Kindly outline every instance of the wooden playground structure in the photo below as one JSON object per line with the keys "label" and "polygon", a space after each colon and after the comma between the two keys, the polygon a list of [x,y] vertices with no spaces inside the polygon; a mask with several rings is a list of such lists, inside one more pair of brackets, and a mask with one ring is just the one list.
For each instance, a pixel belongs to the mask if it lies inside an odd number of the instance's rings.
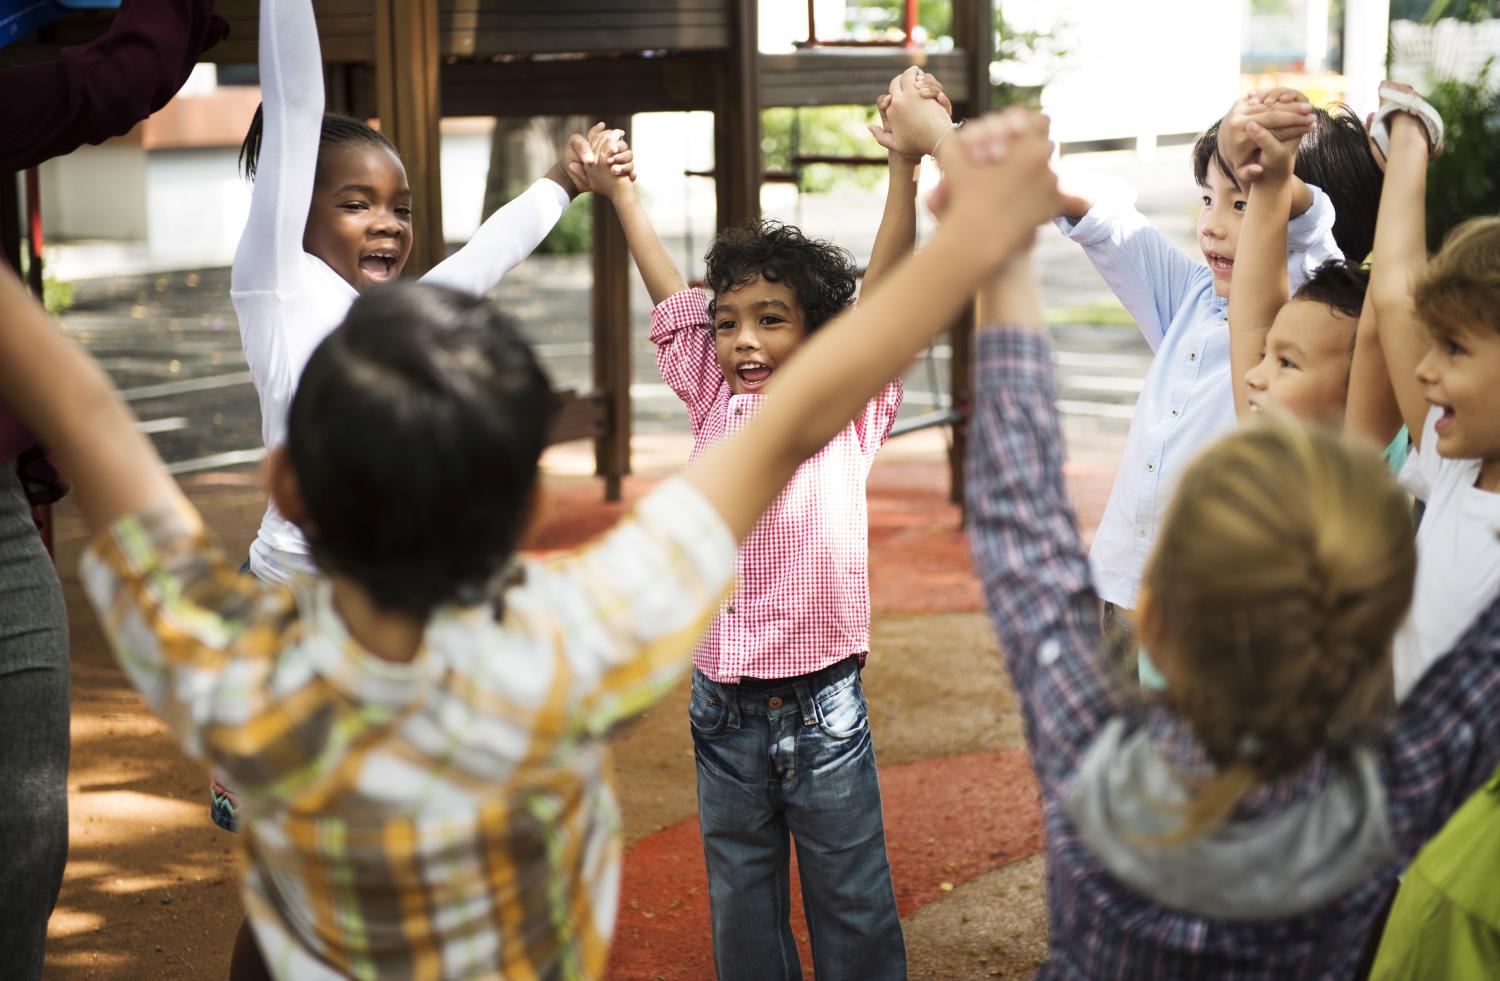
{"label": "wooden playground structure", "polygon": [[[809,39],[791,53],[763,54],[758,49],[758,0],[315,0],[329,110],[378,119],[404,157],[419,215],[409,269],[420,273],[444,253],[439,172],[439,119],[444,116],[520,117],[585,114],[624,122],[634,113],[699,110],[713,112],[717,228],[759,217],[762,178],[760,109],[871,103],[893,75],[915,63],[942,77],[959,119],[986,111],[992,99],[989,68],[993,55],[994,0],[952,0],[952,50],[928,50],[914,44],[915,0],[906,0],[904,43],[846,44],[818,37],[809,1]],[[607,499],[619,499],[622,477],[630,472],[630,260],[622,230],[607,200],[595,198],[593,206],[592,392],[561,391],[554,441],[591,438]],[[960,500],[972,321],[969,315],[950,330],[952,408],[908,421],[898,431],[939,424],[952,428],[950,468],[954,498]],[[35,40],[0,49],[0,61],[11,63],[49,57],[57,48],[95,37],[111,14],[97,11],[64,19],[40,31]],[[254,63],[257,56],[258,0],[218,0],[216,8],[231,23],[231,35],[208,54],[216,63]],[[23,215],[13,194],[0,194],[0,237],[10,255],[18,256]]]}

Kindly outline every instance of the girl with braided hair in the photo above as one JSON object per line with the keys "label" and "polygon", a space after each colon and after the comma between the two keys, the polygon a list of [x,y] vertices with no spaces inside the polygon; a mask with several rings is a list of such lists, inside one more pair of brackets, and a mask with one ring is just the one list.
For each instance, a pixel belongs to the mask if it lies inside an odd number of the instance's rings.
{"label": "girl with braided hair", "polygon": [[1402,868],[1500,762],[1500,600],[1492,603],[1392,714],[1391,645],[1412,598],[1416,554],[1406,499],[1378,453],[1284,414],[1269,414],[1214,443],[1185,471],[1144,570],[1137,628],[1169,684],[1146,705],[1131,701],[1101,655],[1097,599],[1065,486],[1051,353],[1041,323],[1028,270],[1018,261],[981,305],[982,329],[978,346],[968,499],[971,549],[1023,712],[1046,821],[1051,957],[1040,978],[1354,978]]}

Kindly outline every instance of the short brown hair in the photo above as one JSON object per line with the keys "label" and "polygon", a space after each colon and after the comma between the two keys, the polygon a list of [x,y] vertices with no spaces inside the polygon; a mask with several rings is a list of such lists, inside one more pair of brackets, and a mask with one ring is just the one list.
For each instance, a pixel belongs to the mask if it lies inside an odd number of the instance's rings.
{"label": "short brown hair", "polygon": [[1445,337],[1458,330],[1483,327],[1500,334],[1500,218],[1473,218],[1456,226],[1447,236],[1441,249],[1431,260],[1416,285],[1413,300],[1417,314],[1436,336]]}

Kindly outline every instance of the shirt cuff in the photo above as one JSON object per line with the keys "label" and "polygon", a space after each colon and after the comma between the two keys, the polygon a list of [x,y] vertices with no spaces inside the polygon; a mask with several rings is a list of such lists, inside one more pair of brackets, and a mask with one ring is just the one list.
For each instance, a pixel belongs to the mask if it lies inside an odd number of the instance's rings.
{"label": "shirt cuff", "polygon": [[707,298],[700,289],[689,288],[667,297],[651,311],[650,341],[659,344],[674,332],[682,328],[707,326],[710,322]]}
{"label": "shirt cuff", "polygon": [[1308,209],[1287,224],[1288,250],[1294,252],[1306,252],[1331,235],[1336,216],[1330,199],[1324,191],[1315,185],[1307,184],[1312,200]]}
{"label": "shirt cuff", "polygon": [[1050,336],[1044,331],[1034,327],[1009,324],[995,324],[980,329],[975,359],[977,384],[982,388],[994,385],[1014,385],[1017,381],[1050,383],[1054,370]]}
{"label": "shirt cuff", "polygon": [[1075,221],[1060,215],[1053,220],[1056,227],[1071,240],[1081,245],[1088,246],[1109,240],[1126,215],[1135,211],[1136,196],[1134,190],[1122,182],[1114,180],[1100,180],[1088,189],[1092,203],[1089,211],[1081,218]]}

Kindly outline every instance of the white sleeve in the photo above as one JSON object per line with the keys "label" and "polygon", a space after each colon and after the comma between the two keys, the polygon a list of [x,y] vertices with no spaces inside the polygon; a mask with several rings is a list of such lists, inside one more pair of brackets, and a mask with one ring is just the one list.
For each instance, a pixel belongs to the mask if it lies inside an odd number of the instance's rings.
{"label": "white sleeve", "polygon": [[1159,346],[1192,285],[1207,271],[1203,265],[1192,260],[1160,233],[1134,206],[1134,194],[1121,186],[1110,184],[1096,198],[1088,213],[1076,222],[1059,216],[1054,223],[1066,236],[1083,247],[1092,264],[1135,321],[1153,351]]}
{"label": "white sleeve", "polygon": [[1438,437],[1435,427],[1443,412],[1441,407],[1433,406],[1424,421],[1420,449],[1413,447],[1409,453],[1399,476],[1400,484],[1418,499],[1425,502],[1430,498],[1437,486],[1443,461],[1437,450]]}
{"label": "white sleeve", "polygon": [[566,191],[553,180],[542,178],[498,210],[485,221],[466,245],[422,276],[422,282],[451,288],[476,295],[483,295],[496,286],[513,268],[530,255],[552,229],[571,203]]}
{"label": "white sleeve", "polygon": [[249,214],[233,260],[231,292],[288,291],[296,287],[303,265],[303,238],[314,183],[324,104],[321,54],[311,0],[260,0],[259,68],[263,105],[263,132]]}
{"label": "white sleeve", "polygon": [[1287,229],[1289,290],[1293,293],[1302,286],[1316,269],[1327,260],[1344,258],[1333,234],[1333,227],[1337,216],[1330,198],[1317,186],[1308,184],[1313,201],[1304,213],[1289,221]]}

